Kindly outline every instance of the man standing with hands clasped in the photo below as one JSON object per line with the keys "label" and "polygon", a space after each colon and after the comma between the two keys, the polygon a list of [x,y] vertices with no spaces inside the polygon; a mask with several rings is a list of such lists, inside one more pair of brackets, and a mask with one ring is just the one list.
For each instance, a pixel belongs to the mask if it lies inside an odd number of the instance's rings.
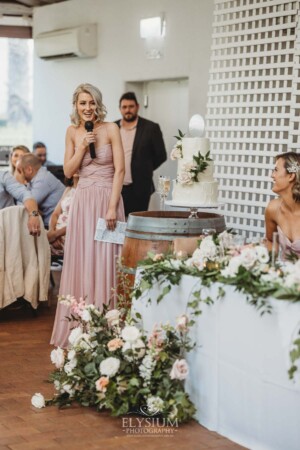
{"label": "man standing with hands clasped", "polygon": [[122,193],[126,217],[130,212],[143,211],[147,211],[151,195],[154,191],[153,176],[153,171],[159,167],[167,158],[166,151],[161,131],[159,125],[151,121],[138,116],[139,105],[134,92],[127,92],[120,97],[119,108],[123,119],[115,121],[120,128],[121,137],[125,156],[125,175]]}

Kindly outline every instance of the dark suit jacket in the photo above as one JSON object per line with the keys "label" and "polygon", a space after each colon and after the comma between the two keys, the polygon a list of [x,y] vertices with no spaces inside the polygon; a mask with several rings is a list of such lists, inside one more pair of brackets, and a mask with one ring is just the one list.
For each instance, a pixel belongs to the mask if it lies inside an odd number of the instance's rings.
{"label": "dark suit jacket", "polygon": [[[131,167],[134,193],[138,197],[142,197],[149,200],[150,196],[154,192],[153,175],[153,171],[159,167],[167,158],[166,151],[161,131],[159,125],[146,119],[139,117],[137,125],[136,133],[133,145]],[[120,120],[115,121],[120,128]]]}

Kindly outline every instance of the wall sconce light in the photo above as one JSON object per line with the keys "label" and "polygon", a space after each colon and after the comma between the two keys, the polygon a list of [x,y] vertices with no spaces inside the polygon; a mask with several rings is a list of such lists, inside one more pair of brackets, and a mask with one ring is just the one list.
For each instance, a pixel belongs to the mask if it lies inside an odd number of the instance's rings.
{"label": "wall sconce light", "polygon": [[144,39],[160,38],[165,36],[165,20],[164,16],[158,16],[156,17],[148,18],[140,20],[140,37]]}

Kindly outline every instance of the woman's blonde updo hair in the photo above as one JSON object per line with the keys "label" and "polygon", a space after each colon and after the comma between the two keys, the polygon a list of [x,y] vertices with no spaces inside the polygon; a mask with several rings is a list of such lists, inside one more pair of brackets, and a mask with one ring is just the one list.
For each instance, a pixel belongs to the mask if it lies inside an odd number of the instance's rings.
{"label": "woman's blonde updo hair", "polygon": [[288,174],[289,173],[294,173],[295,175],[295,180],[293,185],[292,192],[293,200],[296,202],[300,202],[300,154],[299,154],[295,152],[288,152],[276,156],[276,161],[281,158],[284,160],[284,166]]}
{"label": "woman's blonde updo hair", "polygon": [[95,114],[96,118],[95,122],[103,122],[107,113],[106,109],[102,102],[102,95],[98,88],[88,83],[84,83],[79,85],[75,90],[73,94],[73,101],[72,99],[73,108],[71,116],[70,116],[72,124],[76,126],[80,126],[80,118],[78,114],[76,106],[78,99],[80,93],[85,93],[90,94],[95,102],[96,106]]}

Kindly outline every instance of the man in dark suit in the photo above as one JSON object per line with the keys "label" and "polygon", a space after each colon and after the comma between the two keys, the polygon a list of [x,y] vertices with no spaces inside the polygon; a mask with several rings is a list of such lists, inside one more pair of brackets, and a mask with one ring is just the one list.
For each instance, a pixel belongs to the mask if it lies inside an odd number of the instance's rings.
{"label": "man in dark suit", "polygon": [[139,105],[134,92],[127,92],[120,97],[119,108],[123,119],[115,121],[120,128],[121,137],[125,155],[125,175],[122,193],[126,217],[130,212],[143,211],[147,211],[151,195],[154,191],[153,176],[153,171],[159,167],[167,158],[166,151],[161,131],[159,125],[153,122],[138,116]]}

